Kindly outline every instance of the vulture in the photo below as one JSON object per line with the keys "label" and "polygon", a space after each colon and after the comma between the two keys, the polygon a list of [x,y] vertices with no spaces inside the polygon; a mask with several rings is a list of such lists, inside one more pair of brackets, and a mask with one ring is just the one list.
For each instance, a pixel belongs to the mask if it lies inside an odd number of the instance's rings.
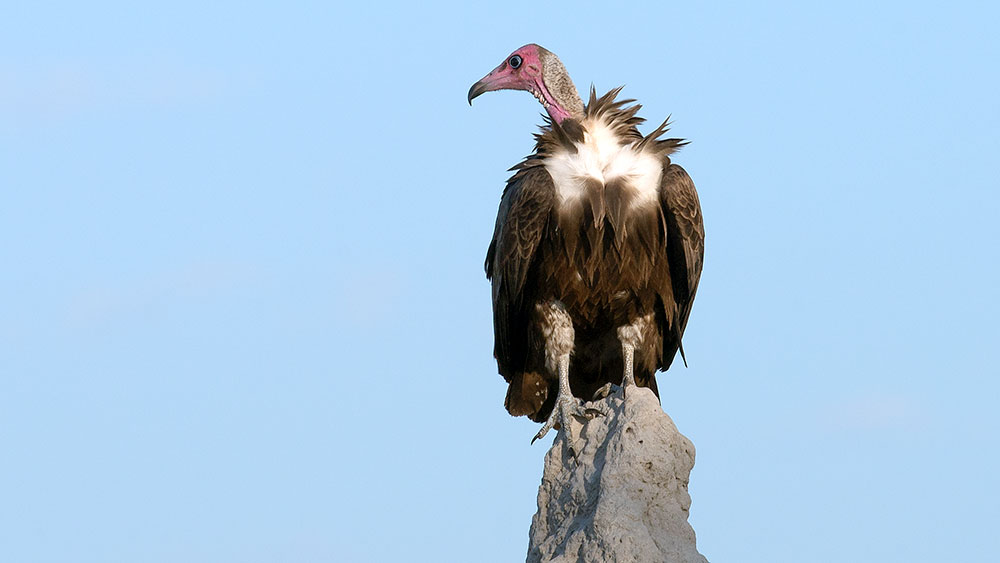
{"label": "vulture", "polygon": [[687,142],[665,136],[669,119],[645,136],[638,131],[640,106],[630,99],[617,100],[621,86],[599,97],[592,86],[586,106],[560,60],[553,53],[534,43],[518,49],[469,89],[468,102],[486,92],[504,89],[529,91],[545,108],[544,124],[535,136],[535,152],[509,170],[514,172],[504,189],[485,263],[486,274],[491,283],[494,320],[494,352],[499,372],[509,385],[504,404],[509,413],[544,423],[532,442],[554,428],[565,429],[569,445],[574,450],[568,417],[585,415],[582,403],[609,393],[613,385],[620,385],[623,394],[633,385],[650,388],[658,396],[655,373],[669,368],[678,350],[686,365],[681,341],[699,283],[704,253],[704,228],[699,200],[692,179],[669,157]]}

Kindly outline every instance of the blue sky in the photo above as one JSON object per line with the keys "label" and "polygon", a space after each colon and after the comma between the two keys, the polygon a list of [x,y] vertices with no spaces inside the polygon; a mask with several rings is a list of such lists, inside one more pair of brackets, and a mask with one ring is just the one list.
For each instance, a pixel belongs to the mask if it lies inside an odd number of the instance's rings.
{"label": "blue sky", "polygon": [[996,556],[998,544],[998,351],[1000,86],[997,8],[991,3],[647,3],[618,8],[595,4],[401,5],[381,3],[191,4],[77,4],[53,2],[0,7],[0,327],[0,540],[6,562],[512,561],[523,557],[547,440],[529,447],[536,425],[507,415],[492,353],[489,288],[481,270],[507,168],[529,152],[541,109],[530,96],[506,91],[465,103],[467,88],[520,45],[535,41],[560,55],[580,89],[625,86],[651,122],[673,114],[673,133],[692,141],[677,157],[699,186],[707,229],[706,268],[685,340],[690,367],[659,375],[664,408],[698,449],[690,513],[701,551],[712,561],[984,561]]}

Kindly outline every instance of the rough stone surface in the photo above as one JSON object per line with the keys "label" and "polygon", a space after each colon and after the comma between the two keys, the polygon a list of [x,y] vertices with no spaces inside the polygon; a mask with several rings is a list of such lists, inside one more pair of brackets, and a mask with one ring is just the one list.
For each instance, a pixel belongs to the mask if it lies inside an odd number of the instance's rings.
{"label": "rough stone surface", "polygon": [[649,388],[630,387],[625,400],[618,388],[610,397],[585,405],[605,413],[578,425],[574,430],[580,454],[572,458],[565,442],[565,432],[560,432],[546,456],[544,472],[538,494],[538,510],[532,519],[527,562],[708,562],[697,550],[694,530],[687,521],[691,501],[688,491],[689,474],[694,464],[695,451],[692,443],[680,434]]}

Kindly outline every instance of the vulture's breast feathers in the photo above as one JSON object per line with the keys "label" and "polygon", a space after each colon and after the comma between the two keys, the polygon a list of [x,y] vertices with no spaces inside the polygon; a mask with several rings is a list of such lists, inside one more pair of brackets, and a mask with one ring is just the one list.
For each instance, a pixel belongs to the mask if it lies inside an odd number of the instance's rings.
{"label": "vulture's breast feathers", "polygon": [[[640,134],[636,126],[644,121],[635,115],[641,105],[627,105],[635,100],[613,100],[620,89],[615,89],[597,100],[593,90],[582,119],[556,124],[539,136],[539,148],[544,157],[544,166],[551,177],[557,194],[556,208],[561,226],[565,228],[569,220],[592,220],[594,229],[602,229],[606,220],[615,231],[622,231],[633,215],[659,214],[661,181],[664,167],[669,164],[668,156],[684,143],[679,139],[659,139],[666,131],[667,121],[645,138]],[[625,233],[616,232],[618,239]]]}
{"label": "vulture's breast feathers", "polygon": [[[551,177],[558,196],[557,203],[560,210],[587,204],[594,210],[595,227],[604,221],[603,215],[617,204],[622,207],[621,212],[625,214],[657,204],[659,199],[659,186],[664,162],[655,155],[638,148],[636,143],[621,139],[606,122],[600,119],[586,119],[583,123],[583,140],[575,143],[575,152],[561,147],[545,160],[545,166]],[[609,218],[616,224],[619,217]]]}

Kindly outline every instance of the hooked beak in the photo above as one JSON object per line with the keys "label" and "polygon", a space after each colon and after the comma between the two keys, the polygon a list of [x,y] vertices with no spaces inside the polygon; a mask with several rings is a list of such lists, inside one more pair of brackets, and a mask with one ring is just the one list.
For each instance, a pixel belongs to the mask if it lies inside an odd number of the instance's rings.
{"label": "hooked beak", "polygon": [[473,85],[470,89],[468,95],[468,100],[471,107],[472,100],[484,93],[504,89],[510,89],[516,87],[517,80],[512,74],[505,61]]}
{"label": "hooked beak", "polygon": [[468,93],[468,100],[470,107],[472,104],[472,100],[482,94],[490,90],[489,86],[484,80],[480,80],[473,84]]}

